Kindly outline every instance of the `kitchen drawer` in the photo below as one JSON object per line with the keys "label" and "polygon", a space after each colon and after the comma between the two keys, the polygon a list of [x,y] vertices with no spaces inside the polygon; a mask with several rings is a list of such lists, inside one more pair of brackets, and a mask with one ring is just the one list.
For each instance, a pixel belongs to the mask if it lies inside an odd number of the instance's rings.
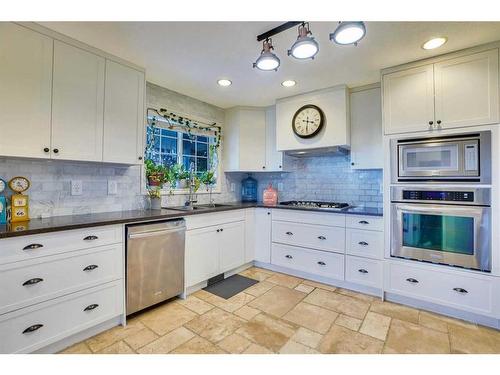
{"label": "kitchen drawer", "polygon": [[469,311],[485,315],[494,315],[495,311],[493,295],[495,283],[498,283],[494,277],[480,276],[472,273],[468,275],[448,272],[435,269],[425,269],[398,263],[388,263],[389,270],[386,281],[386,287],[387,291],[415,298],[423,299],[438,304]]}
{"label": "kitchen drawer", "polygon": [[0,353],[26,353],[31,352],[76,333],[106,321],[123,313],[123,282],[120,280],[72,294],[0,316]]}
{"label": "kitchen drawer", "polygon": [[350,282],[376,288],[382,288],[383,265],[381,261],[350,256],[346,256],[345,280]]}
{"label": "kitchen drawer", "polygon": [[4,239],[0,239],[0,264],[4,264],[14,262],[32,259],[76,250],[92,248],[94,247],[119,243],[123,243],[123,228],[120,224],[113,226],[107,226],[55,232],[45,234],[24,236]]}
{"label": "kitchen drawer", "polygon": [[383,232],[365,230],[348,228],[346,230],[346,253],[352,255],[376,259],[381,259],[383,255],[383,249],[384,241]]}
{"label": "kitchen drawer", "polygon": [[211,226],[219,225],[228,223],[232,222],[243,221],[245,220],[245,209],[231,210],[227,211],[193,215],[184,217],[186,224],[186,229],[189,230]]}
{"label": "kitchen drawer", "polygon": [[316,275],[334,279],[344,280],[344,256],[342,255],[328,252],[305,249],[301,248],[273,243],[272,246],[271,263],[280,266],[309,273]]}
{"label": "kitchen drawer", "polygon": [[1,314],[63,295],[110,281],[123,278],[122,244],[118,244],[87,250],[78,251],[26,261],[0,265],[0,309]]}
{"label": "kitchen drawer", "polygon": [[317,212],[305,211],[289,209],[273,209],[272,214],[273,220],[283,221],[287,221],[299,223],[316,224],[321,225],[332,226],[345,227],[346,215],[341,213],[331,212]]}
{"label": "kitchen drawer", "polygon": [[379,231],[383,231],[383,217],[372,216],[352,215],[346,215],[346,227],[349,228],[369,230]]}
{"label": "kitchen drawer", "polygon": [[328,251],[344,253],[345,249],[345,228],[341,227],[336,227],[287,222],[278,221],[272,220],[272,240],[274,242]]}

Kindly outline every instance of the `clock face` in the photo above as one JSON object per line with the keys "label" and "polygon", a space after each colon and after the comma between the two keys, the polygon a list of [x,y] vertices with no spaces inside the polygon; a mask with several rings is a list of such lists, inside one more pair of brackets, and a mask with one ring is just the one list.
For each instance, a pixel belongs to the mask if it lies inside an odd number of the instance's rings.
{"label": "clock face", "polygon": [[1,193],[5,190],[6,186],[6,184],[4,180],[0,179],[0,193]]}
{"label": "clock face", "polygon": [[30,187],[30,182],[24,177],[14,177],[9,181],[9,185],[10,189],[16,192],[20,193],[26,190]]}
{"label": "clock face", "polygon": [[314,105],[305,105],[298,110],[295,114],[292,121],[292,129],[296,135],[302,138],[309,138],[314,136],[319,133],[322,128],[324,124],[324,115],[321,109]]}

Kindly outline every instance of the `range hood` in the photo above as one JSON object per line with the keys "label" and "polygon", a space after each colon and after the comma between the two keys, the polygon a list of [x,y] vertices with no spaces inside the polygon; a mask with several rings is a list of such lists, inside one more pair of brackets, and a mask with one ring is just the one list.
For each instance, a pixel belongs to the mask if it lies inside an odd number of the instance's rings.
{"label": "range hood", "polygon": [[317,148],[312,149],[298,150],[293,150],[285,151],[285,154],[290,156],[297,157],[323,156],[341,155],[344,156],[349,155],[350,149],[346,147],[338,146],[333,147]]}

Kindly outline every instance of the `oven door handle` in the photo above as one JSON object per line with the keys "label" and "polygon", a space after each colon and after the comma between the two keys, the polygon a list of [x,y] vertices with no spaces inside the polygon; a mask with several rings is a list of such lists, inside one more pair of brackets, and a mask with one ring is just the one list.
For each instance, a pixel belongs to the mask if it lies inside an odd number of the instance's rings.
{"label": "oven door handle", "polygon": [[457,216],[472,217],[479,218],[485,211],[490,209],[489,207],[477,206],[468,206],[436,205],[408,204],[395,203],[396,210],[411,213],[419,213],[435,215],[447,215],[452,214]]}

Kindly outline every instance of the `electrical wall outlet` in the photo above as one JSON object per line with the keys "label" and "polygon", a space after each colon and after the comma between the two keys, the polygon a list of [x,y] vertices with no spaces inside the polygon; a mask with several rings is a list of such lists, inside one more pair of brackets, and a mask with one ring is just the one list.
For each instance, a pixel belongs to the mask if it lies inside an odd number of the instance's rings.
{"label": "electrical wall outlet", "polygon": [[231,183],[230,187],[230,191],[233,192],[235,192],[236,188],[235,183]]}
{"label": "electrical wall outlet", "polygon": [[278,189],[278,191],[283,191],[283,183],[279,182],[277,185]]}
{"label": "electrical wall outlet", "polygon": [[108,195],[116,195],[117,193],[117,181],[113,180],[108,180]]}
{"label": "electrical wall outlet", "polygon": [[83,191],[83,187],[82,182],[81,180],[71,180],[71,195],[73,196],[77,196],[82,195]]}

